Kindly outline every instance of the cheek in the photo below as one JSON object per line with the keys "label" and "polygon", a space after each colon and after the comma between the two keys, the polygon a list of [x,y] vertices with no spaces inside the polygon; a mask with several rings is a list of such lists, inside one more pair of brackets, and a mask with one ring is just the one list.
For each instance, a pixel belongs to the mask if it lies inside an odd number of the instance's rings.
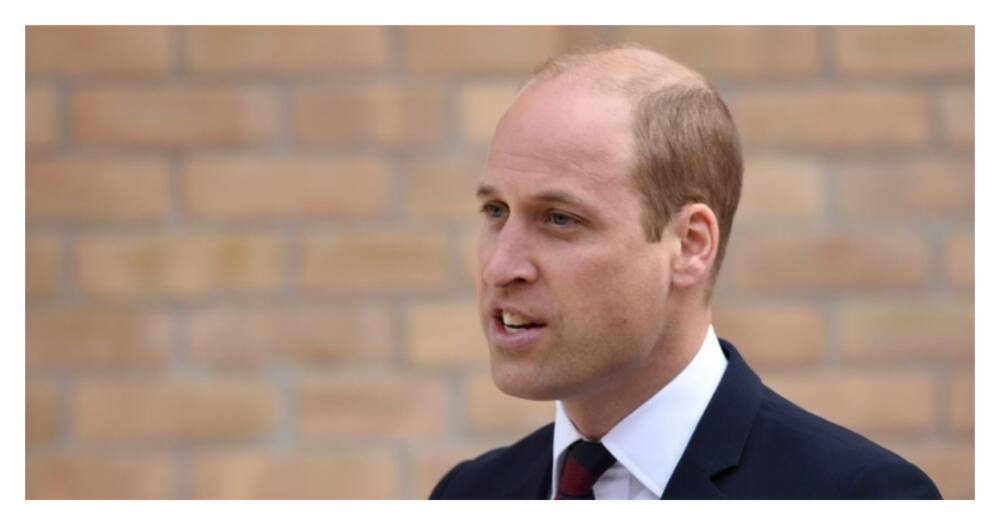
{"label": "cheek", "polygon": [[576,313],[575,328],[581,333],[614,339],[606,342],[613,345],[642,343],[656,331],[655,327],[663,323],[669,284],[669,271],[655,255],[644,251],[641,246],[629,253],[605,254],[588,258],[573,267],[573,284],[564,283],[564,287],[572,290],[572,297],[564,297],[562,302],[568,314]]}
{"label": "cheek", "polygon": [[566,274],[567,280],[554,288],[558,290],[566,290],[570,293],[561,298],[562,307],[567,309],[566,313],[581,323],[578,329],[593,334],[594,331],[616,333],[626,333],[647,322],[647,317],[656,315],[664,281],[655,265],[641,262],[633,255],[615,253],[596,255],[578,260],[570,266],[571,272]]}

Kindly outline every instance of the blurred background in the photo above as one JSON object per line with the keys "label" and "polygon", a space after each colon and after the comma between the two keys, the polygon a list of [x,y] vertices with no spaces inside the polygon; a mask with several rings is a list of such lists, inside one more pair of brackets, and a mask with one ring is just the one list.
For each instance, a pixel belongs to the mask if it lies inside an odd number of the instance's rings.
{"label": "blurred background", "polygon": [[532,68],[553,55],[577,46],[622,41],[643,43],[704,73],[715,83],[734,113],[745,146],[745,190],[715,299],[716,331],[736,344],[768,384],[794,401],[883,444],[925,469],[948,498],[974,498],[973,307],[974,29],[958,27],[32,27],[26,28],[26,497],[31,498],[423,498],[453,463],[514,440],[552,419],[553,405],[512,399],[495,391],[475,310],[473,247],[479,223],[473,192],[494,124]]}

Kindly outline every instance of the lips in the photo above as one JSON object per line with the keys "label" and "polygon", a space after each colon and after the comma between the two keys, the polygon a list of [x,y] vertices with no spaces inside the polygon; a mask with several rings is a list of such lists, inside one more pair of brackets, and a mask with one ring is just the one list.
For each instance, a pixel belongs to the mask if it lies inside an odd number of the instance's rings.
{"label": "lips", "polygon": [[499,305],[491,309],[491,321],[487,333],[490,344],[496,348],[508,351],[520,351],[528,349],[544,334],[547,328],[547,323],[542,317],[510,305]]}
{"label": "lips", "polygon": [[519,308],[507,305],[499,306],[492,309],[492,317],[499,319],[504,326],[513,329],[519,329],[541,327],[547,324],[542,317],[525,311]]}

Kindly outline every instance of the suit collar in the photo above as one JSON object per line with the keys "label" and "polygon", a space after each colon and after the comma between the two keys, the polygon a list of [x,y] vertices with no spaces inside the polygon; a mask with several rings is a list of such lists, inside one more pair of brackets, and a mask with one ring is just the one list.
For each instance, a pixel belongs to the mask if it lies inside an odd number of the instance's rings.
{"label": "suit collar", "polygon": [[738,464],[746,441],[763,397],[760,379],[743,360],[733,345],[720,338],[720,343],[729,363],[720,383],[701,419],[663,494],[661,499],[718,499],[727,497],[716,486],[712,478],[722,471]]}

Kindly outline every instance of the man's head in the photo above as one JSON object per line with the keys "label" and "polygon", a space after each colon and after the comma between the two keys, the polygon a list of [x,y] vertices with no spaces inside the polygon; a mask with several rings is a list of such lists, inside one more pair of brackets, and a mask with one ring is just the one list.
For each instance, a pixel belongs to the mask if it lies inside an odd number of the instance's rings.
{"label": "man's head", "polygon": [[742,167],[734,126],[721,100],[701,76],[657,54],[639,48],[617,48],[559,57],[544,65],[528,83],[498,124],[478,194],[485,217],[478,248],[478,294],[489,345],[494,379],[501,391],[531,399],[566,399],[608,389],[667,358],[673,341],[700,310],[703,315],[738,200]]}
{"label": "man's head", "polygon": [[632,131],[635,141],[635,155],[632,176],[644,203],[643,227],[649,241],[658,241],[672,214],[689,202],[703,202],[712,209],[718,219],[720,232],[719,249],[707,289],[706,302],[710,295],[723,258],[741,191],[743,166],[737,130],[727,107],[707,80],[695,71],[652,51],[633,45],[601,47],[557,56],[540,66],[529,81],[529,85],[573,72],[599,89],[626,97],[632,108]]}

